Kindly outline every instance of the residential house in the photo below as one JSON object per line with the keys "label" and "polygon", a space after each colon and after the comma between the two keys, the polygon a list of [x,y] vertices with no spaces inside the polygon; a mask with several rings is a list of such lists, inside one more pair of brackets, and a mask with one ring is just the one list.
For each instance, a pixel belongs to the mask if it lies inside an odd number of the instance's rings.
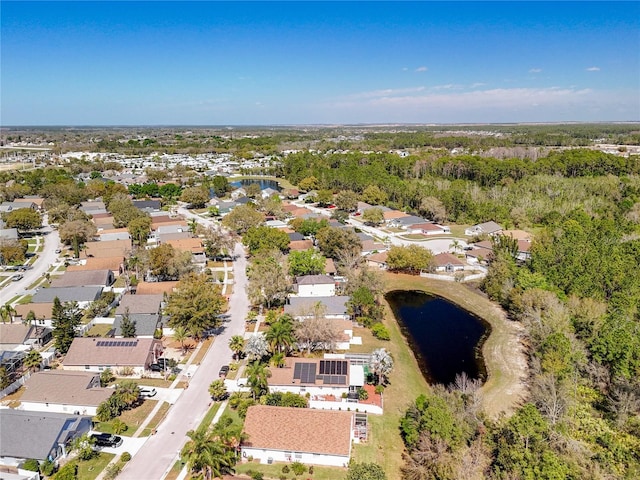
{"label": "residential house", "polygon": [[361,242],[362,248],[361,255],[366,256],[375,253],[388,250],[388,246],[382,243],[378,242],[373,239],[369,240],[365,240]]}
{"label": "residential house", "polygon": [[80,256],[82,258],[99,258],[116,257],[125,258],[132,250],[132,242],[130,238],[125,240],[115,240],[103,242],[104,241],[89,242],[85,243],[85,247]]}
{"label": "residential house", "polygon": [[313,242],[312,240],[299,240],[295,241],[290,241],[289,246],[289,250],[292,251],[302,251],[310,249],[314,247]]}
{"label": "residential house", "polygon": [[279,407],[258,405],[249,407],[244,424],[245,439],[240,446],[243,458],[252,457],[261,463],[286,462],[296,461],[306,464],[346,467],[351,457],[352,441],[354,437],[354,413],[337,411],[316,410],[305,408]]}
{"label": "residential house", "polygon": [[33,373],[24,385],[24,391],[20,399],[20,409],[32,411],[66,413],[70,413],[95,416],[98,406],[112,395],[114,390],[110,388],[102,388],[100,382],[100,375],[94,372],[59,370],[48,370]]}
{"label": "residential house", "polygon": [[333,259],[329,258],[326,258],[325,265],[325,274],[330,276],[334,276],[337,274],[337,270]]}
{"label": "residential house", "polygon": [[145,212],[160,211],[162,206],[161,200],[133,200],[133,206]]}
{"label": "residential house", "polygon": [[499,233],[503,230],[503,227],[493,221],[487,222],[475,225],[465,230],[465,235],[470,236],[480,235],[484,234],[491,235],[495,235]]}
{"label": "residential house", "polygon": [[85,308],[92,302],[99,298],[103,289],[99,286],[95,286],[60,287],[42,288],[32,297],[32,303],[53,303],[57,296],[61,303],[70,302],[77,302],[80,308]]}
{"label": "residential house", "polygon": [[165,294],[169,295],[173,292],[177,285],[179,281],[166,281],[162,282],[139,282],[135,288],[136,295],[148,295],[157,294],[161,295]]}
{"label": "residential house", "polygon": [[443,252],[438,254],[433,257],[433,264],[436,272],[443,272],[452,273],[456,271],[464,270],[466,264],[456,256],[452,254],[447,252]]}
{"label": "residential house", "polygon": [[38,210],[37,205],[33,202],[25,202],[15,201],[11,202],[5,201],[0,204],[0,213],[9,213],[20,209],[24,209],[28,208],[34,210]]}
{"label": "residential house", "polygon": [[367,265],[376,269],[382,270],[386,270],[388,266],[387,261],[388,254],[385,250],[384,252],[374,253],[369,255],[365,258]]}
{"label": "residential house", "polygon": [[17,228],[1,228],[0,231],[0,242],[9,241],[17,241],[19,238],[19,234]]}
{"label": "residential house", "polygon": [[52,327],[52,313],[53,303],[29,303],[27,304],[16,304],[14,308],[15,309],[14,320],[18,322],[26,322],[30,312],[33,312],[36,319],[34,323],[38,326]]}
{"label": "residential house", "polygon": [[296,277],[293,288],[296,296],[301,297],[323,297],[334,296],[336,291],[335,286],[335,279],[327,275],[308,275]]}
{"label": "residential house", "polygon": [[67,456],[72,440],[89,432],[92,426],[92,420],[90,416],[71,415],[51,412],[34,412],[5,408],[0,410],[0,464],[16,466],[28,459],[35,459],[41,462],[50,459],[56,461]]}
{"label": "residential house", "polygon": [[300,241],[305,240],[305,238],[301,233],[297,232],[289,232],[291,233],[287,233],[289,237],[290,242],[295,241]]}
{"label": "residential house", "polygon": [[70,271],[68,271],[51,282],[51,287],[56,288],[69,287],[92,286],[108,287],[112,285],[115,280],[114,273],[110,270],[107,269],[103,270]]}
{"label": "residential house", "polygon": [[395,220],[405,217],[409,216],[408,214],[397,210],[390,209],[386,207],[379,207],[383,212],[383,216],[385,223],[390,224]]}
{"label": "residential house", "polygon": [[413,234],[433,235],[446,234],[451,234],[449,226],[443,226],[429,222],[425,223],[420,223],[414,224],[408,227],[409,232]]}
{"label": "residential house", "polygon": [[349,296],[308,297],[299,297],[291,296],[288,300],[289,303],[284,306],[284,312],[291,315],[298,320],[314,317],[319,312],[324,318],[333,319],[342,319],[346,320],[350,319],[347,304],[350,299]]}
{"label": "residential house", "polygon": [[29,207],[33,209],[32,204],[36,205],[37,210],[43,210],[44,198],[38,196],[32,195],[27,195],[22,198],[16,198],[12,201],[15,203],[26,203]]}
{"label": "residential house", "polygon": [[159,314],[164,300],[164,295],[160,294],[146,295],[139,294],[133,295],[128,294],[123,296],[120,301],[120,303],[116,309],[116,315],[122,315],[128,312],[130,314]]}
{"label": "residential house", "polygon": [[391,227],[399,228],[405,230],[411,230],[412,226],[418,224],[422,224],[426,223],[426,219],[413,215],[405,215],[405,216],[393,218],[386,223]]}
{"label": "residential house", "polygon": [[42,346],[52,340],[52,330],[43,326],[39,326],[30,324],[16,323],[0,323],[0,351],[26,350],[34,346]]}
{"label": "residential house", "polygon": [[111,270],[116,278],[125,271],[125,260],[124,256],[105,257],[97,258],[93,257],[79,260],[79,264],[72,264],[68,266],[66,272],[88,271],[97,270]]}
{"label": "residential house", "polygon": [[[129,320],[135,324],[135,336],[138,338],[153,338],[156,331],[163,328],[160,314],[154,313],[156,314],[129,314]],[[113,325],[114,331],[114,337],[118,338],[122,338],[122,322],[124,315],[120,314],[116,314]]]}
{"label": "residential house", "polygon": [[[131,239],[131,235],[126,231],[122,232],[116,230],[124,230],[122,229],[113,229],[111,230],[103,230],[98,233],[97,237],[100,241],[104,242],[116,240],[127,240]],[[104,233],[109,232],[111,233]]]}
{"label": "residential house", "polygon": [[63,361],[63,370],[100,372],[109,367],[117,375],[131,373],[135,376],[140,377],[144,374],[150,364],[155,363],[162,354],[163,350],[161,341],[150,338],[118,339],[110,339],[90,337],[75,337]]}

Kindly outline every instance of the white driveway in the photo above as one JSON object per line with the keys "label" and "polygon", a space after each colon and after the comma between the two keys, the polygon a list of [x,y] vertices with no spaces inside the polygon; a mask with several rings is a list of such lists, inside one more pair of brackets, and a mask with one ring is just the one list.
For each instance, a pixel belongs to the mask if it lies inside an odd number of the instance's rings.
{"label": "white driveway", "polygon": [[[142,437],[134,438],[120,435],[123,440],[123,444],[118,447],[113,448],[111,447],[97,447],[101,451],[107,453],[119,455],[125,452],[129,452],[132,456],[137,453],[146,441],[147,441],[148,437]],[[97,432],[91,431],[90,434],[95,433],[101,433]]]}

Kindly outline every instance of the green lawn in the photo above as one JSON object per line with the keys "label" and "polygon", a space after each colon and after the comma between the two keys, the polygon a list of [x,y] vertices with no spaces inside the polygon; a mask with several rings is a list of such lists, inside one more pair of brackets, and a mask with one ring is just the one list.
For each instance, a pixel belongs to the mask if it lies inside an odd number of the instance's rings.
{"label": "green lawn", "polygon": [[[139,406],[133,409],[124,411],[118,418],[124,422],[127,426],[126,431],[119,435],[129,436],[133,435],[140,425],[147,417],[151,412],[157,403],[157,401],[147,399]],[[96,430],[107,433],[113,433],[113,420],[106,422],[98,422],[96,425]]]}
{"label": "green lawn", "polygon": [[78,468],[77,477],[78,479],[87,480],[92,480],[98,477],[99,474],[105,469],[108,464],[116,455],[100,452],[95,457],[87,461],[77,461]]}
{"label": "green lawn", "polygon": [[112,329],[114,325],[108,324],[96,324],[87,332],[87,336],[92,337],[105,337]]}

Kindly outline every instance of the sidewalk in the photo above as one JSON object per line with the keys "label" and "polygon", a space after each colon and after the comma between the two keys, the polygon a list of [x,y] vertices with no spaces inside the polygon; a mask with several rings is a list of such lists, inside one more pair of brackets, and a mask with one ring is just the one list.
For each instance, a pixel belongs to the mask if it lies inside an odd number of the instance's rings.
{"label": "sidewalk", "polygon": [[[175,379],[169,387],[171,390],[175,389],[180,381],[184,380],[186,374],[187,381],[191,377],[192,373],[188,371],[193,361],[196,357],[203,344],[200,342],[187,361],[180,375],[177,375]],[[148,425],[154,418],[163,405],[164,401],[159,401],[146,418],[139,426],[135,433],[130,437],[134,438],[139,438]],[[116,455],[96,478],[96,480],[103,480],[107,469],[111,465],[119,462],[120,456]]]}

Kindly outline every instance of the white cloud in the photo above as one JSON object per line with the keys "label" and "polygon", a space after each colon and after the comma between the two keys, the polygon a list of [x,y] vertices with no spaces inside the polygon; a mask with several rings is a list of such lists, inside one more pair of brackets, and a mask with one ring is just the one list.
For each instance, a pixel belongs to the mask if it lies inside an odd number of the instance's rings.
{"label": "white cloud", "polygon": [[595,72],[600,71],[600,68],[596,66],[594,66],[586,68],[586,71],[591,72]]}
{"label": "white cloud", "polygon": [[632,105],[637,105],[638,93],[631,91],[604,91],[566,87],[529,88],[524,87],[471,89],[468,85],[465,90],[455,89],[418,87],[410,89],[389,89],[357,93],[336,99],[332,102],[316,105],[331,122],[346,123],[359,121],[363,118],[372,123],[399,122],[411,123],[508,122],[571,121],[575,120],[588,121],[628,118],[637,118],[640,112]]}
{"label": "white cloud", "polygon": [[533,68],[529,70],[529,73],[535,74],[537,73],[541,73],[542,71],[542,69],[540,68]]}
{"label": "white cloud", "polygon": [[429,69],[425,66],[421,66],[415,69],[416,72],[425,72]]}

